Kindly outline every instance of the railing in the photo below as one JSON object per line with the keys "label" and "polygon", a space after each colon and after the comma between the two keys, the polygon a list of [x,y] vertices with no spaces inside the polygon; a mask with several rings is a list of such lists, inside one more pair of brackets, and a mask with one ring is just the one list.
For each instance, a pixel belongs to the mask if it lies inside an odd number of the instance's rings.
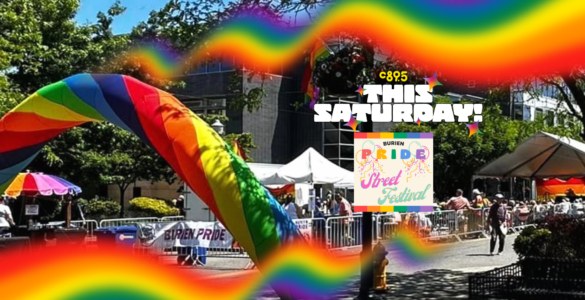
{"label": "railing", "polygon": [[158,223],[165,222],[160,219],[155,217],[150,217],[146,218],[129,218],[111,219],[107,219],[100,221],[99,226],[100,228],[107,227],[114,227],[139,223]]}
{"label": "railing", "polygon": [[94,237],[94,234],[95,230],[99,228],[99,223],[95,220],[81,220],[79,221],[71,221],[71,225],[74,227],[79,228],[83,228],[87,230],[87,236],[90,237]]}
{"label": "railing", "polygon": [[[328,217],[325,223],[326,233],[326,245],[327,249],[351,248],[356,247],[360,247],[362,242],[362,233],[361,229],[363,222],[363,216],[359,215],[350,216]],[[376,216],[373,216],[373,221],[372,232],[373,236],[377,236]]]}

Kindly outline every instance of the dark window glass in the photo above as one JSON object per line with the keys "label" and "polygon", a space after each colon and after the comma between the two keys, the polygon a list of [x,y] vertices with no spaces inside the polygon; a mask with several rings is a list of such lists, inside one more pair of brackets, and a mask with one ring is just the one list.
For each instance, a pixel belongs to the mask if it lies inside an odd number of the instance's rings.
{"label": "dark window glass", "polygon": [[325,157],[328,158],[339,158],[339,146],[325,146]]}
{"label": "dark window glass", "polygon": [[212,115],[225,115],[224,110],[219,109],[215,110],[211,109],[213,110],[207,110],[207,114]]}
{"label": "dark window glass", "polygon": [[352,160],[340,160],[340,166],[345,169],[351,171],[355,170],[354,169],[354,161]]}
{"label": "dark window glass", "polygon": [[327,144],[335,144],[339,143],[339,131],[335,130],[333,131],[325,131],[324,136],[325,136],[325,140],[324,143]]}
{"label": "dark window glass", "polygon": [[234,59],[232,58],[223,58],[221,62],[221,70],[223,71],[227,71],[234,70]]}
{"label": "dark window glass", "polygon": [[208,102],[207,103],[208,107],[224,107],[225,105],[225,99],[210,99],[206,101]]}
{"label": "dark window glass", "polygon": [[208,63],[208,72],[219,72],[220,70],[220,62],[217,60],[213,60]]}
{"label": "dark window glass", "polygon": [[352,131],[340,131],[340,135],[341,135],[340,139],[340,143],[345,144],[353,144],[354,142],[354,132]]}
{"label": "dark window glass", "polygon": [[207,63],[205,62],[201,62],[203,63],[200,63],[195,73],[198,74],[208,73],[207,72]]}
{"label": "dark window glass", "polygon": [[325,129],[338,129],[339,127],[339,123],[333,122],[326,122],[324,123],[325,125]]}
{"label": "dark window glass", "polygon": [[341,152],[341,158],[353,158],[354,156],[354,147],[352,146],[340,146]]}

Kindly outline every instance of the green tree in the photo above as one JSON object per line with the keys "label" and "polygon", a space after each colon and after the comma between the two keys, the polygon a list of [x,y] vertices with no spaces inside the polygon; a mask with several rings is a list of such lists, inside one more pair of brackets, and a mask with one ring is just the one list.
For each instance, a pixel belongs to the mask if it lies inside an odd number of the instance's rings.
{"label": "green tree", "polygon": [[108,123],[94,125],[98,128],[97,132],[92,133],[94,141],[99,140],[100,136],[108,136],[108,143],[86,143],[86,149],[80,153],[79,161],[83,162],[80,168],[81,172],[94,178],[99,178],[100,184],[115,185],[119,188],[120,194],[120,216],[123,217],[124,213],[124,194],[129,186],[139,180],[161,181],[163,180],[170,184],[176,180],[175,173],[162,158],[130,132],[120,129]]}
{"label": "green tree", "polygon": [[[542,119],[532,122],[516,121],[502,115],[497,105],[490,104],[491,99],[484,105],[483,120],[480,124],[480,129],[483,133],[469,137],[469,131],[464,123],[422,123],[419,127],[417,124],[405,123],[398,124],[392,131],[397,132],[434,132],[434,153],[433,166],[435,182],[434,186],[438,195],[452,195],[457,188],[470,187],[472,175],[479,169],[491,161],[514,150],[518,144],[538,131],[544,131],[563,136],[580,139],[579,135],[581,128],[572,124],[565,126],[550,126]],[[451,103],[447,98],[439,96],[435,98],[436,103]]]}
{"label": "green tree", "polygon": [[[516,83],[514,87],[521,91],[528,92],[534,99],[545,95],[559,100],[557,111],[561,110],[566,111],[568,115],[576,119],[580,124],[581,129],[585,129],[585,115],[582,113],[585,112],[585,68],[577,66],[571,72],[550,74],[532,78],[523,82]],[[585,131],[581,130],[580,136],[585,139]]]}

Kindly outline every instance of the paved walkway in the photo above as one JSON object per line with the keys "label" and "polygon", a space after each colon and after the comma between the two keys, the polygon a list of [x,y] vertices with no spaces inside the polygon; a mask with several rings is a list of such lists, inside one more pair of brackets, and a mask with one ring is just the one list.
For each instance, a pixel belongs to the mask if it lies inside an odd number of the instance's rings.
{"label": "paved walkway", "polygon": [[[505,250],[502,256],[489,256],[489,240],[486,239],[451,245],[447,250],[440,253],[431,261],[415,267],[402,265],[398,263],[391,264],[388,269],[387,280],[390,289],[388,294],[378,296],[378,299],[468,299],[468,276],[473,273],[486,271],[498,267],[508,265],[517,261],[517,257],[512,248],[513,242],[516,236],[512,235],[507,237]],[[347,288],[335,295],[334,299],[356,299],[359,289],[359,275],[348,282]],[[257,294],[256,299],[278,299],[272,290],[267,289]],[[390,261],[397,261],[396,254],[391,252],[388,256]]]}

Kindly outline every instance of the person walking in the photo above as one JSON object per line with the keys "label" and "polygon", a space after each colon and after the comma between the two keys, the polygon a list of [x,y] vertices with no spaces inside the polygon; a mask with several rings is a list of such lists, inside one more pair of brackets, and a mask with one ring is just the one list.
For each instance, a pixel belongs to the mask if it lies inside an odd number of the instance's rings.
{"label": "person walking", "polygon": [[495,248],[497,239],[499,239],[499,247],[497,255],[501,255],[504,249],[506,232],[507,232],[506,223],[506,215],[507,213],[506,208],[502,203],[504,199],[503,195],[498,194],[495,196],[496,202],[490,208],[487,223],[491,228],[490,255],[493,255]]}

